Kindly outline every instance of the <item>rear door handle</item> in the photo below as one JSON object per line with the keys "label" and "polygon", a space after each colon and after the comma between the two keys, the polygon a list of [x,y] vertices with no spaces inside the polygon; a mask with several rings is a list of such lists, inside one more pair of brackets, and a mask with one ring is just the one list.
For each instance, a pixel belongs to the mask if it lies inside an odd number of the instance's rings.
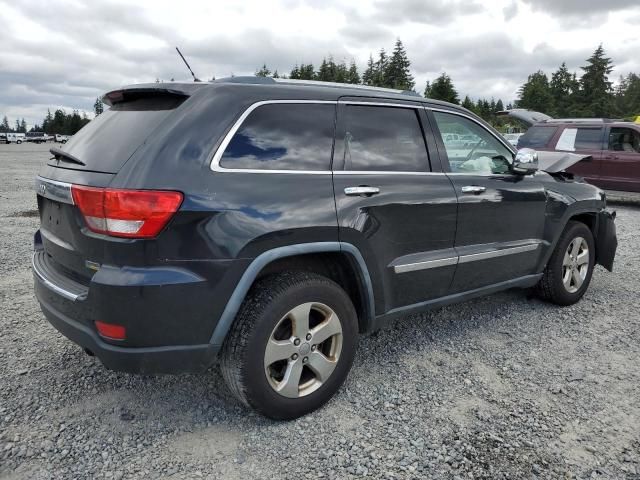
{"label": "rear door handle", "polygon": [[478,194],[483,192],[486,191],[486,187],[480,186],[473,185],[469,186],[463,186],[461,189],[462,193],[469,194]]}
{"label": "rear door handle", "polygon": [[347,187],[344,189],[344,193],[349,196],[369,196],[374,195],[380,193],[380,189],[378,187],[362,186],[356,187]]}

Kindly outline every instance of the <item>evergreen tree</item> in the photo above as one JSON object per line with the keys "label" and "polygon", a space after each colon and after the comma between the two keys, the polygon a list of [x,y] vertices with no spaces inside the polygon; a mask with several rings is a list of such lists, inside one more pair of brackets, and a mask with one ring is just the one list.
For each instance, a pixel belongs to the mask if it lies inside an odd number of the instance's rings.
{"label": "evergreen tree", "polygon": [[20,123],[20,129],[17,131],[20,133],[27,133],[27,126],[26,122],[24,118],[23,117]]}
{"label": "evergreen tree", "polygon": [[3,118],[2,122],[0,124],[0,132],[6,133],[11,131],[10,125],[8,119],[6,115]]}
{"label": "evergreen tree", "polygon": [[306,65],[302,64],[300,68],[300,76],[299,78],[303,80],[313,80],[316,76],[313,64],[312,65],[311,63]]}
{"label": "evergreen tree", "polygon": [[602,45],[600,45],[589,59],[587,59],[587,65],[581,68],[584,72],[580,80],[581,92],[582,115],[586,116],[601,117],[606,117],[612,115],[612,102],[613,98],[612,85],[608,77],[613,68],[611,59],[606,57]]}
{"label": "evergreen tree", "polygon": [[95,116],[97,116],[104,112],[104,105],[100,98],[98,97],[95,102],[94,104],[94,108]]}
{"label": "evergreen tree", "polygon": [[496,102],[495,111],[496,113],[502,111],[504,111],[504,105],[502,100],[500,99]]}
{"label": "evergreen tree", "polygon": [[328,82],[332,81],[332,74],[331,69],[329,63],[325,57],[323,59],[316,75],[315,80]]}
{"label": "evergreen tree", "polygon": [[386,53],[383,47],[379,53],[378,60],[375,62],[373,76],[372,85],[378,87],[388,87],[385,83],[385,73],[387,69],[389,61]]}
{"label": "evergreen tree", "polygon": [[415,84],[413,77],[410,72],[410,66],[411,64],[401,41],[398,37],[392,55],[383,71],[383,82],[386,87],[403,90],[411,90],[414,88]]}
{"label": "evergreen tree", "polygon": [[16,119],[15,123],[14,132],[19,133],[20,133],[20,123],[19,119]]}
{"label": "evergreen tree", "polygon": [[552,97],[547,76],[541,70],[536,73],[529,75],[527,82],[519,89],[519,98],[517,101],[517,108],[524,108],[541,112],[553,112],[553,97]]}
{"label": "evergreen tree", "polygon": [[445,73],[443,73],[425,89],[425,93],[429,98],[446,101],[452,103],[457,104],[459,103],[458,94],[450,77]]}
{"label": "evergreen tree", "polygon": [[350,64],[348,72],[347,71],[346,83],[353,84],[359,84],[361,80],[357,68],[356,64],[354,60],[352,60]]}
{"label": "evergreen tree", "polygon": [[475,105],[468,95],[466,95],[461,105],[468,110],[473,111],[475,110]]}
{"label": "evergreen tree", "polygon": [[300,70],[297,64],[296,64],[294,68],[290,71],[289,78],[292,79],[300,79]]}
{"label": "evergreen tree", "polygon": [[260,77],[267,77],[271,76],[271,72],[267,66],[263,62],[263,66],[255,72],[255,76]]}
{"label": "evergreen tree", "polygon": [[372,55],[370,54],[366,69],[362,76],[362,82],[364,85],[368,85],[372,86],[374,81],[375,73],[375,64]]}
{"label": "evergreen tree", "polygon": [[280,76],[277,69],[274,72],[272,77],[275,78],[280,78]]}
{"label": "evergreen tree", "polygon": [[580,86],[575,74],[571,74],[568,70],[564,61],[557,71],[552,74],[550,82],[550,91],[554,107],[553,111],[549,110],[545,113],[558,117],[568,117],[576,115],[574,107]]}
{"label": "evergreen tree", "polygon": [[634,73],[630,73],[625,77],[620,78],[619,83],[615,91],[614,103],[615,115],[628,118],[633,119],[640,114],[640,76]]}

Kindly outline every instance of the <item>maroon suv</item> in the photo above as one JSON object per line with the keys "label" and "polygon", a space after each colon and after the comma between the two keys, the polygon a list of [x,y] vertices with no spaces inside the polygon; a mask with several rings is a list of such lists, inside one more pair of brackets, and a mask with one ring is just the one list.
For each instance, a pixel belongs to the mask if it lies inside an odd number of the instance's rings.
{"label": "maroon suv", "polygon": [[524,135],[519,138],[518,148],[530,148],[541,151],[564,151],[591,156],[571,166],[567,171],[583,177],[589,182],[603,189],[631,192],[640,192],[640,124],[636,123],[602,119],[552,119],[536,112],[511,110],[509,115],[532,125]]}

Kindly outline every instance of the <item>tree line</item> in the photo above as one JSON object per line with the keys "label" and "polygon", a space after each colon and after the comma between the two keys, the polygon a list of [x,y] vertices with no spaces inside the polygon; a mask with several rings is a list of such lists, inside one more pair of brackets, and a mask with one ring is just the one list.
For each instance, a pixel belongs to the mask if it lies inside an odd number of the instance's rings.
{"label": "tree line", "polygon": [[[49,108],[45,117],[40,124],[35,124],[31,129],[27,130],[27,125],[24,117],[20,120],[16,119],[15,126],[12,127],[7,116],[4,116],[2,122],[0,122],[0,133],[15,133],[42,132],[51,135],[59,134],[66,135],[73,135],[90,121],[86,113],[80,114],[78,110],[74,110],[69,114],[63,109],[56,109],[53,114]],[[94,111],[96,116],[100,114],[104,111],[104,105],[98,97],[94,104]]]}
{"label": "tree line", "polygon": [[[640,113],[640,76],[634,73],[621,77],[615,88],[609,78],[613,68],[612,60],[606,56],[604,49],[601,44],[587,60],[580,77],[576,72],[571,73],[564,62],[550,78],[541,70],[528,76],[527,81],[518,89],[518,97],[514,103],[505,103],[502,99],[480,98],[473,100],[466,94],[462,100],[450,76],[445,71],[432,81],[427,82],[424,91],[425,97],[459,104],[496,126],[508,121],[497,116],[497,112],[513,108],[526,108],[543,112],[555,117],[619,117],[632,118]],[[361,75],[353,59],[348,66],[344,61],[336,63],[333,57],[323,58],[317,70],[312,63],[296,64],[288,74],[281,75],[277,70],[272,72],[266,64],[255,71],[256,76],[323,81],[373,86],[415,91],[415,82],[411,72],[411,63],[400,39],[398,39],[390,56],[383,47],[375,59],[371,54],[365,70]]]}

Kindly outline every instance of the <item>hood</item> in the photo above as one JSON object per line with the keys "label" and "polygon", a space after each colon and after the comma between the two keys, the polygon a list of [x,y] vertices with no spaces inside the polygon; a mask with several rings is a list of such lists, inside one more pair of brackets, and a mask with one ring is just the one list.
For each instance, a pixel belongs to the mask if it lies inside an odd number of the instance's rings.
{"label": "hood", "polygon": [[508,116],[524,123],[528,126],[530,126],[536,123],[551,119],[553,118],[543,113],[530,110],[526,109],[512,109],[498,112],[497,113],[498,116]]}
{"label": "hood", "polygon": [[537,151],[538,158],[539,170],[545,171],[549,173],[557,173],[565,170],[583,159],[591,157],[589,155],[585,155],[566,152],[554,151]]}

